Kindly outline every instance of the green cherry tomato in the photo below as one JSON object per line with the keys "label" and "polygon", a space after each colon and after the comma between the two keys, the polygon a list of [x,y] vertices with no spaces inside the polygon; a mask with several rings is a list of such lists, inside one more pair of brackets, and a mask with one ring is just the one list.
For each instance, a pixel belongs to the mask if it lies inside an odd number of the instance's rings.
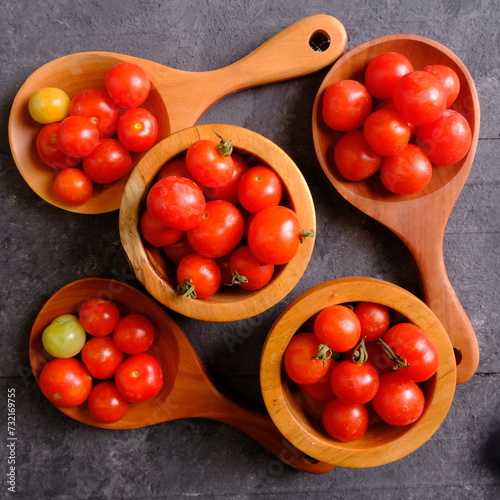
{"label": "green cherry tomato", "polygon": [[86,334],[77,317],[71,314],[65,314],[57,317],[46,327],[42,334],[42,344],[46,351],[53,356],[59,358],[69,358],[74,356],[80,352],[84,345],[86,340]]}

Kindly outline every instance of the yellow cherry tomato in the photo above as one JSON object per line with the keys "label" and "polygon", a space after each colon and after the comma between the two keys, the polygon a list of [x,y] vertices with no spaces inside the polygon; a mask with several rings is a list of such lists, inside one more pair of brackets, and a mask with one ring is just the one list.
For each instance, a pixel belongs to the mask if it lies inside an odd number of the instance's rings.
{"label": "yellow cherry tomato", "polygon": [[68,115],[70,102],[69,96],[62,89],[51,87],[45,87],[39,89],[32,94],[29,100],[29,112],[32,118],[38,123],[45,124],[61,121]]}

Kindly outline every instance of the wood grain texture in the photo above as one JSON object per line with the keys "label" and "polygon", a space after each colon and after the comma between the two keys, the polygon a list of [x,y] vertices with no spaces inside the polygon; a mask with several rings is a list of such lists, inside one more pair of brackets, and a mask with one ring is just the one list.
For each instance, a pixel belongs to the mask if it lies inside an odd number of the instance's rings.
{"label": "wood grain texture", "polygon": [[[425,301],[442,321],[452,341],[457,357],[457,383],[464,383],[472,377],[479,365],[479,350],[476,335],[469,319],[456,295],[447,275],[443,254],[443,240],[447,221],[472,167],[479,137],[480,119],[480,106],[474,81],[463,62],[450,50],[438,42],[421,36],[401,34],[381,37],[362,44],[348,52],[332,67],[319,88],[313,111],[313,137],[318,158],[326,175],[342,196],[358,208],[393,231],[402,240],[412,253],[420,272]],[[432,180],[424,190],[412,195],[394,195],[385,189],[377,175],[364,181],[350,182],[342,178],[331,159],[333,148],[342,134],[330,130],[321,118],[322,98],[327,87],[336,81],[351,79],[362,81],[366,66],[375,56],[390,51],[399,52],[407,56],[417,70],[429,64],[445,64],[455,70],[460,80],[460,93],[451,108],[461,112],[469,122],[472,134],[472,143],[468,154],[456,164],[445,167],[434,167]]]}

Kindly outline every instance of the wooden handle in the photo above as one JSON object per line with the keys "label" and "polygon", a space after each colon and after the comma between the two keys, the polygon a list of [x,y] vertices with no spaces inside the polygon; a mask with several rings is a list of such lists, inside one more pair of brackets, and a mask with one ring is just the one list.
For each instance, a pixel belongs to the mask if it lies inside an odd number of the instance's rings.
{"label": "wooden handle", "polygon": [[[347,36],[344,26],[336,18],[326,15],[315,15],[303,19],[291,25],[275,35],[243,58],[222,68],[202,72],[164,71],[165,80],[157,83],[167,104],[170,123],[170,133],[186,128],[196,123],[206,110],[224,97],[248,88],[299,77],[318,71],[331,64],[343,54],[347,43]],[[172,77],[181,82],[180,91],[174,94],[171,85]]]}
{"label": "wooden handle", "polygon": [[[315,15],[303,19],[291,25],[275,35],[252,52],[238,61],[223,68],[211,72],[216,78],[221,80],[225,95],[251,87],[294,78],[315,72],[331,64],[343,54],[347,43],[347,36],[344,26],[336,18],[326,15]],[[228,74],[227,79],[222,75]]]}
{"label": "wooden handle", "polygon": [[474,375],[479,363],[479,351],[477,338],[471,323],[460,302],[450,282],[446,271],[443,254],[442,239],[429,239],[428,245],[421,245],[420,249],[410,248],[413,254],[421,275],[421,284],[425,302],[436,315],[446,330],[453,346],[457,364],[457,385],[466,382]]}
{"label": "wooden handle", "polygon": [[[219,393],[214,392],[211,403],[206,399],[200,404],[194,403],[188,410],[190,418],[195,417],[211,419],[227,424],[238,429],[255,440],[274,455],[281,461],[299,470],[315,474],[325,473],[333,469],[333,465],[318,461],[308,456],[298,449],[285,438],[267,414],[240,405],[227,398]],[[278,470],[280,466],[278,462],[272,470]],[[209,393],[204,391],[205,397]]]}
{"label": "wooden handle", "polygon": [[154,422],[174,420],[185,418],[203,418],[222,422],[238,429],[254,439],[273,454],[281,461],[299,470],[316,474],[328,472],[333,468],[331,464],[320,462],[307,456],[288,441],[278,429],[268,414],[246,406],[241,405],[221,393],[207,372],[191,345],[186,342],[181,342],[179,346],[181,350],[180,355],[182,362],[174,385],[170,394],[157,408],[158,414],[154,416]]}

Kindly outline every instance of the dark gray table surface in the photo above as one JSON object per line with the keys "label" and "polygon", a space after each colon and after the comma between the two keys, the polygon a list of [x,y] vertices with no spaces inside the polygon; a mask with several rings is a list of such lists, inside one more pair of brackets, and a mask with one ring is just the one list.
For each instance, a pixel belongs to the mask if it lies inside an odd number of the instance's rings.
{"label": "dark gray table surface", "polygon": [[[500,134],[498,97],[500,93],[499,34],[499,2],[495,0],[388,0],[382,1],[292,0],[114,1],[0,0],[0,239],[1,243],[0,292],[0,423],[0,497],[31,499],[150,499],[190,497],[207,498],[402,498],[500,498],[500,469],[491,456],[490,443],[500,427],[500,347],[498,323]],[[358,469],[337,468],[326,474],[312,475],[277,464],[276,458],[246,435],[226,425],[206,420],[187,419],[130,431],[108,431],[77,423],[56,410],[41,394],[30,370],[27,349],[31,325],[43,303],[65,283],[87,276],[113,277],[138,286],[120,244],[117,212],[93,216],[68,213],[45,202],[34,193],[19,174],[9,150],[7,124],[11,103],[20,85],[38,66],[67,53],[92,50],[114,51],[149,59],[175,68],[193,71],[216,69],[242,57],[283,28],[304,17],[319,13],[334,15],[343,23],[349,36],[348,49],[380,35],[405,32],[426,36],[441,42],[459,55],[474,77],[482,108],[480,139],[473,169],[448,223],[443,247],[449,277],[477,333],[481,352],[480,366],[471,380],[457,387],[455,399],[444,424],[424,446],[398,462],[374,468]],[[229,123],[249,128],[273,140],[288,153],[304,173],[315,199],[318,221],[317,239],[312,261],[298,285],[285,300],[256,318],[227,324],[212,324],[174,315],[218,384],[235,396],[255,405],[262,405],[258,378],[259,356],[267,331],[280,311],[301,292],[325,280],[345,276],[368,276],[388,280],[419,294],[418,272],[406,247],[391,232],[344,201],[328,183],[315,157],[309,120],[315,95],[326,71],[294,80],[244,91],[215,104],[203,117],[200,123]],[[16,390],[16,494],[8,493],[7,391]]]}

